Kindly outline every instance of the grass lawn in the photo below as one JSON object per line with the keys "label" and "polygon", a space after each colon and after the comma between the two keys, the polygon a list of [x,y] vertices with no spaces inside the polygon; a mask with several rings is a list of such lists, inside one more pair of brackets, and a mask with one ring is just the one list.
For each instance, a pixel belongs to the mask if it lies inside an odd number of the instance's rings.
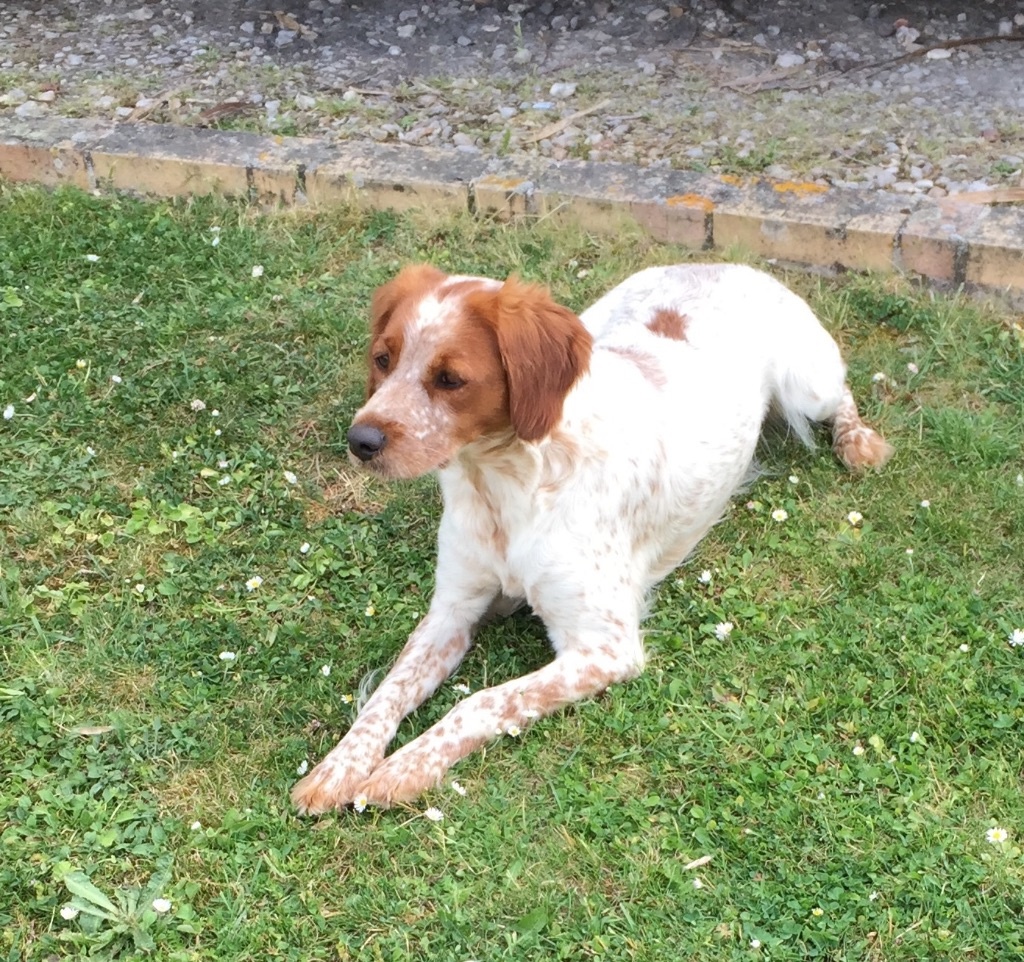
{"label": "grass lawn", "polygon": [[[346,425],[362,394],[365,319],[371,290],[413,258],[462,272],[523,273],[578,309],[637,267],[684,256],[631,237],[599,242],[579,234],[335,212],[262,216],[222,203],[158,204],[0,188],[0,806],[0,959],[87,957],[217,960],[1006,960],[1024,956],[1024,648],[1009,644],[1024,622],[1024,333],[1009,314],[919,292],[896,280],[790,278],[845,346],[856,396],[898,451],[884,473],[858,479],[839,470],[825,444],[810,452],[780,437],[764,448],[765,473],[654,600],[647,674],[464,761],[453,771],[466,795],[444,786],[412,808],[300,820],[289,810],[289,785],[332,746],[353,718],[352,695],[368,670],[389,665],[428,602],[438,501],[432,480],[386,487],[353,474],[344,455]],[[549,658],[539,623],[520,615],[488,628],[456,676],[401,728],[400,742],[425,729],[461,697],[454,684],[477,688],[524,673]]]}

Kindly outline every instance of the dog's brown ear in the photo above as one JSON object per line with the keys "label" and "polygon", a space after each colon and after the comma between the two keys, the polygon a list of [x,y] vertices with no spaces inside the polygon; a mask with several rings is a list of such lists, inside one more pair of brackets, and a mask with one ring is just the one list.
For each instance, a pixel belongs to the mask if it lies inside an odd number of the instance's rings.
{"label": "dog's brown ear", "polygon": [[493,326],[508,385],[510,421],[517,436],[526,441],[536,441],[549,434],[561,417],[564,399],[575,382],[588,369],[593,339],[574,312],[555,303],[546,288],[521,282],[517,277],[510,277],[499,290],[471,294],[468,299],[470,310]]}
{"label": "dog's brown ear", "polygon": [[406,301],[419,298],[424,293],[439,284],[446,276],[442,271],[428,264],[414,264],[404,268],[392,280],[377,288],[371,297],[369,351],[368,362],[369,372],[366,393],[367,400],[375,390],[375,383],[372,353],[375,343],[384,331],[395,312]]}

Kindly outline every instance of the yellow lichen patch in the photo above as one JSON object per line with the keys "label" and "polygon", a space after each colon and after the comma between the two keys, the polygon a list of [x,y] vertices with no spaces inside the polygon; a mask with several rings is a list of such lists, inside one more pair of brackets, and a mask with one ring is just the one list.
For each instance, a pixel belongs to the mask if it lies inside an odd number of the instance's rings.
{"label": "yellow lichen patch", "polygon": [[714,207],[714,202],[709,198],[703,195],[692,193],[672,196],[666,199],[666,205],[670,207],[681,207],[696,208],[709,213]]}
{"label": "yellow lichen patch", "polygon": [[737,175],[725,174],[721,174],[718,179],[722,182],[734,186],[743,186],[743,179]]}
{"label": "yellow lichen patch", "polygon": [[828,191],[828,186],[810,182],[783,181],[773,184],[773,188],[776,192],[783,193],[792,193],[798,195],[807,195],[824,193]]}
{"label": "yellow lichen patch", "polygon": [[524,179],[515,177],[503,177],[495,175],[491,175],[480,178],[477,182],[478,186],[508,190],[513,190],[528,182]]}

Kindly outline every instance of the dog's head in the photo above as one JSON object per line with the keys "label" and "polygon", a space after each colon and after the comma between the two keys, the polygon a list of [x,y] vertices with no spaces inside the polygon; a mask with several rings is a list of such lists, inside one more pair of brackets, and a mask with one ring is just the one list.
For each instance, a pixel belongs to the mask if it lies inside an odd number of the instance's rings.
{"label": "dog's head", "polygon": [[502,445],[516,438],[530,443],[545,437],[560,420],[565,396],[589,364],[592,339],[575,314],[554,302],[546,289],[510,278],[505,283],[474,277],[450,276],[426,264],[408,267],[376,291],[372,299],[367,401],[356,415],[348,436],[351,455],[383,477],[411,478],[447,465],[465,447],[479,441]]}

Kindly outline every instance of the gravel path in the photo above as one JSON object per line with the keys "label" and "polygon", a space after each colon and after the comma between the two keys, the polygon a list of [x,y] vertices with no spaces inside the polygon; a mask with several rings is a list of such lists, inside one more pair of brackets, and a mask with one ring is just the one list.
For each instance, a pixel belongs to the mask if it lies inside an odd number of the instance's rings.
{"label": "gravel path", "polygon": [[584,158],[787,179],[804,178],[855,188],[931,194],[1021,183],[1024,164],[1024,0],[871,3],[854,0],[675,0],[655,4],[578,0],[448,2],[296,0],[274,11],[262,0],[119,2],[115,0],[6,0],[0,15],[0,111],[30,118],[50,114],[244,129],[435,146],[488,155]]}

